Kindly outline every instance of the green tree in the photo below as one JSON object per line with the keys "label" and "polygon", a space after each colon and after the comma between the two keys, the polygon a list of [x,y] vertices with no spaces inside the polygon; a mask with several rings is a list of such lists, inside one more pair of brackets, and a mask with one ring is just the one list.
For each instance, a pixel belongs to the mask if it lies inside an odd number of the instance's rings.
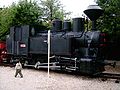
{"label": "green tree", "polygon": [[39,18],[42,14],[42,13],[38,5],[34,0],[33,2],[30,0],[31,1],[25,0],[20,0],[16,6],[16,11],[18,12],[15,13],[15,17],[13,21],[13,25],[29,24],[40,24],[41,22]]}
{"label": "green tree", "polygon": [[62,20],[64,20],[64,18],[65,18],[71,14],[71,12],[66,12],[63,8],[63,6],[59,0],[40,0],[40,6],[42,10],[43,14],[42,19],[43,17],[43,20],[47,23],[44,23],[50,27],[52,26],[50,25],[52,20],[56,18],[58,18]]}
{"label": "green tree", "polygon": [[13,12],[15,9],[14,5],[11,6],[6,8],[2,8],[0,11],[0,40],[5,40],[5,35],[8,34],[9,30],[8,30],[12,24],[14,16],[15,16],[14,12]]}
{"label": "green tree", "polygon": [[47,20],[51,20],[51,21],[56,18],[58,18],[62,20],[68,15],[70,15],[70,12],[66,12],[63,8],[63,6],[59,0],[39,0],[41,1],[40,4],[41,9],[42,7],[43,14],[43,18],[44,16]]}
{"label": "green tree", "polygon": [[99,21],[99,25],[98,23],[99,26],[99,29],[106,32],[111,33],[112,33],[116,32],[120,30],[120,0],[97,0],[97,2],[101,7],[104,11],[104,13],[102,17],[97,21]]}
{"label": "green tree", "polygon": [[97,3],[103,8],[104,12],[103,16],[98,20],[99,22],[99,28],[100,30],[108,33],[108,38],[107,42],[108,40],[108,44],[109,46],[108,50],[107,54],[108,52],[108,57],[110,57],[110,59],[115,59],[113,60],[117,59],[116,60],[118,59],[119,61],[120,57],[120,0],[98,0],[98,1]]}
{"label": "green tree", "polygon": [[31,1],[25,0],[20,0],[18,3],[18,4],[13,3],[11,6],[4,8],[0,9],[0,38],[1,40],[5,40],[5,35],[9,32],[9,28],[12,26],[18,25],[29,24],[40,24],[38,25],[42,26],[42,23],[40,19],[39,18],[42,14],[42,13],[38,5],[34,0],[33,2],[30,0]]}

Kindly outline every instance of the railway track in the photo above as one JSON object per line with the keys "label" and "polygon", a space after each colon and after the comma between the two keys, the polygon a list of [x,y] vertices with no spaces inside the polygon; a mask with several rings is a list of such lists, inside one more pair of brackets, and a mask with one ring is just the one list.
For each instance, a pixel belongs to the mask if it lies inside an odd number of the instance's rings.
{"label": "railway track", "polygon": [[93,76],[96,78],[101,78],[102,81],[106,81],[108,79],[115,79],[115,83],[119,83],[120,81],[120,74],[110,73],[101,73]]}
{"label": "railway track", "polygon": [[103,73],[99,76],[101,77],[108,78],[116,79],[120,79],[120,74],[116,74],[108,73]]}

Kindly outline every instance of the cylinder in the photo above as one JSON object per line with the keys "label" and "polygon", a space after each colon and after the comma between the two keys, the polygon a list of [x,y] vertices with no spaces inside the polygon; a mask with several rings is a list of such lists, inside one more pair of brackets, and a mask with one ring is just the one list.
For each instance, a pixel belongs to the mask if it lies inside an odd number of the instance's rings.
{"label": "cylinder", "polygon": [[58,19],[54,19],[56,20],[53,20],[52,26],[52,30],[55,31],[60,31],[62,28],[62,21]]}
{"label": "cylinder", "polygon": [[67,31],[71,31],[71,22],[69,21],[64,21],[63,24],[63,30]]}
{"label": "cylinder", "polygon": [[77,32],[84,31],[84,23],[85,19],[83,18],[73,18],[73,32]]}

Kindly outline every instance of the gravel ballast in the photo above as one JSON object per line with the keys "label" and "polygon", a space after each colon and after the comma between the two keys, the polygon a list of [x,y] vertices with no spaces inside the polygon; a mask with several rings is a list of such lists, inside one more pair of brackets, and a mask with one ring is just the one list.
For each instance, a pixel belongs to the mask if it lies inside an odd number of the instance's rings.
{"label": "gravel ballast", "polygon": [[101,79],[93,79],[81,76],[79,76],[67,74],[52,72],[50,70],[50,76],[48,79],[48,76],[47,71],[36,70],[32,69],[23,69],[22,72],[24,76],[23,77],[23,78],[18,77],[16,78],[14,77],[15,71],[16,70],[12,67],[8,67],[0,66],[0,90],[120,90],[120,83],[115,83],[115,80],[111,79],[109,79],[106,81],[101,81]]}

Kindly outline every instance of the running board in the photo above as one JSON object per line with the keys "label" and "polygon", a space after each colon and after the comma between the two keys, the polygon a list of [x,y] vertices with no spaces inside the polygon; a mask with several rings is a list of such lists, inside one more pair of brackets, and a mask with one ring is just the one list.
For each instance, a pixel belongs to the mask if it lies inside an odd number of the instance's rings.
{"label": "running board", "polygon": [[[49,66],[50,69],[60,69],[60,66]],[[42,68],[47,69],[49,67],[47,66],[37,66],[36,68],[38,69]],[[25,65],[23,66],[30,67],[34,67],[35,69],[35,66],[36,65]]]}
{"label": "running board", "polygon": [[30,67],[34,67],[36,65],[30,65],[26,64],[23,66]]}
{"label": "running board", "polygon": [[77,71],[75,70],[79,67],[66,67],[66,70]]}
{"label": "running board", "polygon": [[[50,69],[53,69],[60,68],[60,66],[49,66]],[[39,69],[40,68],[48,68],[48,66],[38,66],[37,68]]]}

